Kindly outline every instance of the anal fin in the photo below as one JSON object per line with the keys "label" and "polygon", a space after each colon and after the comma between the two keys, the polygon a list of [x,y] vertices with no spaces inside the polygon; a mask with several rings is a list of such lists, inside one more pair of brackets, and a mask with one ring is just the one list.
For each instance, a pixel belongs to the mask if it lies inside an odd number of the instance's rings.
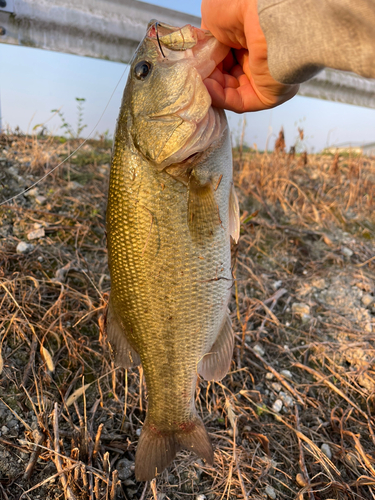
{"label": "anal fin", "polygon": [[219,381],[226,375],[229,370],[233,354],[234,338],[232,327],[232,322],[228,313],[225,318],[221,329],[214,344],[208,353],[207,352],[198,364],[197,369],[200,376],[209,381]]}
{"label": "anal fin", "polygon": [[106,317],[105,326],[108,340],[115,356],[115,363],[119,366],[126,368],[134,367],[140,364],[141,360],[138,354],[130,344],[126,336],[126,333],[115,313],[113,309],[113,306],[110,299]]}

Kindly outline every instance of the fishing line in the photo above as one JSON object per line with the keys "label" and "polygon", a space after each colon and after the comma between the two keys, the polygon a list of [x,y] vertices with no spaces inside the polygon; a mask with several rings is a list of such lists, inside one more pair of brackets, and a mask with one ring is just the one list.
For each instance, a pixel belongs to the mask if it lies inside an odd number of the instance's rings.
{"label": "fishing line", "polygon": [[165,55],[162,49],[162,47],[159,39],[158,28],[159,23],[157,22],[155,22],[155,29],[157,40],[159,47],[160,50],[162,55],[163,55],[163,58],[165,58]]}
{"label": "fishing line", "polygon": [[[0,203],[0,206],[7,204],[17,198],[24,194],[36,186],[45,179],[73,156],[76,152],[80,150],[83,146],[90,138],[97,128],[103,117],[116,91],[128,68],[127,66],[123,72],[112,93],[105,107],[96,124],[86,139],[67,157],[61,162],[50,170],[42,177],[38,181],[34,182],[31,186],[12,197]],[[130,66],[134,58],[135,53],[129,63],[129,67]]]}

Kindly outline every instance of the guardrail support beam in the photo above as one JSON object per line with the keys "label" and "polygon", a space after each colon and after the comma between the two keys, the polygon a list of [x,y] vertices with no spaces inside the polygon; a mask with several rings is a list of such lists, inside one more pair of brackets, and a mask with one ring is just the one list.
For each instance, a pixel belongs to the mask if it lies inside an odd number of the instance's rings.
{"label": "guardrail support beam", "polygon": [[[175,26],[182,26],[186,24],[200,26],[200,18],[135,0],[0,0],[0,42],[110,60],[125,63],[129,62],[138,44],[143,37],[148,22],[154,18]],[[373,108],[375,108],[375,80],[366,79],[353,74],[327,69],[311,80],[301,85],[299,95]]]}

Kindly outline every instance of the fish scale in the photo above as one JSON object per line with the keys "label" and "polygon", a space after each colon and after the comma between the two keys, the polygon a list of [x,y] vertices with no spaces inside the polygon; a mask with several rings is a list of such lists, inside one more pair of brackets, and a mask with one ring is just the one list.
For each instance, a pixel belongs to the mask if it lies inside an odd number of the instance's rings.
{"label": "fish scale", "polygon": [[[160,426],[169,428],[172,422],[186,419],[192,412],[191,405],[180,399],[180,394],[187,393],[191,399],[195,388],[197,363],[212,345],[226,311],[226,301],[231,284],[229,235],[225,229],[220,228],[216,237],[205,247],[197,247],[192,241],[187,223],[187,187],[163,172],[158,172],[147,162],[136,160],[137,166],[126,158],[127,151],[116,148],[112,164],[110,193],[108,203],[108,232],[111,269],[113,269],[111,295],[118,309],[122,311],[128,338],[140,354],[146,380],[149,397],[149,415],[155,416]],[[221,198],[229,200],[230,178],[222,179],[216,194],[218,205],[223,205]],[[220,216],[224,227],[228,227],[228,210],[222,210]],[[221,170],[226,161],[216,162],[216,153],[213,158],[213,168]],[[174,374],[171,362],[180,360]],[[135,168],[138,173],[132,181],[130,172]],[[228,279],[214,281],[222,268],[220,275]],[[116,194],[112,197],[114,190],[122,193],[121,199]],[[171,415],[171,400],[174,407]]]}
{"label": "fish scale", "polygon": [[[108,336],[117,355],[116,360],[127,368],[141,361],[147,386],[148,402],[147,416],[136,453],[136,475],[138,479],[149,480],[166,467],[180,448],[191,449],[210,463],[212,459],[212,449],[204,425],[196,413],[194,397],[198,372],[207,378],[220,379],[228,371],[233,345],[233,336],[227,314],[227,307],[232,285],[230,246],[231,195],[233,191],[231,149],[228,129],[224,111],[212,111],[210,126],[220,126],[221,135],[215,136],[209,129],[208,136],[213,142],[185,164],[171,165],[172,170],[160,168],[138,148],[145,147],[147,151],[163,150],[165,140],[172,152],[170,138],[163,136],[163,115],[159,121],[145,119],[140,112],[143,98],[148,114],[152,105],[140,91],[158,84],[159,75],[168,74],[169,62],[161,60],[155,41],[146,38],[132,66],[121,108],[115,139],[110,178],[107,214],[107,236],[111,283],[111,292],[107,320]],[[160,63],[155,77],[149,77],[149,87],[140,85],[130,74],[144,57],[148,65]],[[207,102],[197,74],[193,72],[194,89],[202,103]],[[181,79],[188,80],[188,68],[185,62],[181,70]],[[185,115],[197,112],[192,98],[191,108],[184,108]],[[134,131],[142,130],[142,142],[134,138]],[[180,177],[186,166],[188,181]],[[221,344],[212,352],[215,342],[219,342],[219,332]],[[142,126],[137,130],[137,120],[142,120]],[[174,78],[179,73],[173,65]],[[168,96],[167,103],[177,101]],[[178,170],[176,178],[170,173]]]}

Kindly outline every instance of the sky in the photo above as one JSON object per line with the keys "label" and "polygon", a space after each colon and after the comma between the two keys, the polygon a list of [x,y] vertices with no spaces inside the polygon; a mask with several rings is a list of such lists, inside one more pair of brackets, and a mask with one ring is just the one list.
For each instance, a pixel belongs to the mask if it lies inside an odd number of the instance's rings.
{"label": "sky", "polygon": [[[127,65],[103,60],[82,57],[26,47],[13,46],[0,43],[0,87],[2,126],[14,129],[17,125],[24,132],[31,133],[36,125],[44,123],[48,130],[57,134],[62,133],[61,127],[62,121],[58,116],[52,117],[51,109],[60,109],[66,121],[76,128],[77,120],[77,106],[76,97],[85,98],[83,120],[88,126],[81,135],[87,136],[95,127],[104,110],[108,106],[93,135],[106,132],[113,137],[122,94],[126,81]],[[297,96],[290,101],[274,109],[244,115],[228,114],[234,144],[240,137],[244,118],[246,119],[245,136],[245,143],[250,146],[256,144],[259,149],[271,148],[282,125],[285,131],[287,148],[294,144],[298,135],[298,127],[304,128],[305,138],[302,146],[309,152],[316,152],[328,146],[346,143],[361,144],[375,141],[375,110],[303,97]],[[198,16],[200,15],[200,0],[190,0],[179,4],[179,10]],[[156,0],[148,2],[170,8],[176,8],[176,0]]]}

